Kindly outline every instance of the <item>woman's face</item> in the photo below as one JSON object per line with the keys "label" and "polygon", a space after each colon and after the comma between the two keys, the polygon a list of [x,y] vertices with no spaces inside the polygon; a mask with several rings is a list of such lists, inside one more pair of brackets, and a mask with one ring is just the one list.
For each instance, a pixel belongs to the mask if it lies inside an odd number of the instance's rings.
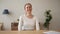
{"label": "woman's face", "polygon": [[24,8],[26,13],[31,13],[32,9],[32,6],[28,5],[27,4]]}

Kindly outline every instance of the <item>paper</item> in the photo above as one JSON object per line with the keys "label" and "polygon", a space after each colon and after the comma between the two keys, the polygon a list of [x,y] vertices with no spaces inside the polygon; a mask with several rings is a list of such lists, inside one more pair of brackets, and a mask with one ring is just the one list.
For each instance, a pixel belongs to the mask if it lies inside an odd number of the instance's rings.
{"label": "paper", "polygon": [[45,32],[42,33],[46,34],[60,34],[60,32],[52,31],[49,31]]}

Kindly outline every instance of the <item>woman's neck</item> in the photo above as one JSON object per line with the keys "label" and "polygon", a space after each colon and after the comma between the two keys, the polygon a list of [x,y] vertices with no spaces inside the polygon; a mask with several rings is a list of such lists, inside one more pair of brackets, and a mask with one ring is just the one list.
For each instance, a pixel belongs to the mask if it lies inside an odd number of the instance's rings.
{"label": "woman's neck", "polygon": [[33,18],[33,15],[31,14],[27,14],[25,15],[29,18]]}

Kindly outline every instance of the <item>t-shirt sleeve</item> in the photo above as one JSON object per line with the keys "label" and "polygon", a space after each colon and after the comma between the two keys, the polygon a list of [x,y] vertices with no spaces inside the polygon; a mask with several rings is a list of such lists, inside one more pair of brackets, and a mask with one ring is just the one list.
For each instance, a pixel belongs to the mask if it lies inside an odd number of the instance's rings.
{"label": "t-shirt sleeve", "polygon": [[40,30],[39,21],[37,17],[36,18],[36,30]]}
{"label": "t-shirt sleeve", "polygon": [[18,26],[18,31],[21,31],[22,29],[22,16],[20,16]]}

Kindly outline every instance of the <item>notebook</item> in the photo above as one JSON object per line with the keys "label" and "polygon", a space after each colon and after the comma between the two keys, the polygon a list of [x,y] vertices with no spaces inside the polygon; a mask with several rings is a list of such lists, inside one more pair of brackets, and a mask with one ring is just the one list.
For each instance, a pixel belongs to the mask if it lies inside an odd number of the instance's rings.
{"label": "notebook", "polygon": [[60,32],[52,31],[49,31],[45,32],[42,33],[46,34],[60,34]]}

